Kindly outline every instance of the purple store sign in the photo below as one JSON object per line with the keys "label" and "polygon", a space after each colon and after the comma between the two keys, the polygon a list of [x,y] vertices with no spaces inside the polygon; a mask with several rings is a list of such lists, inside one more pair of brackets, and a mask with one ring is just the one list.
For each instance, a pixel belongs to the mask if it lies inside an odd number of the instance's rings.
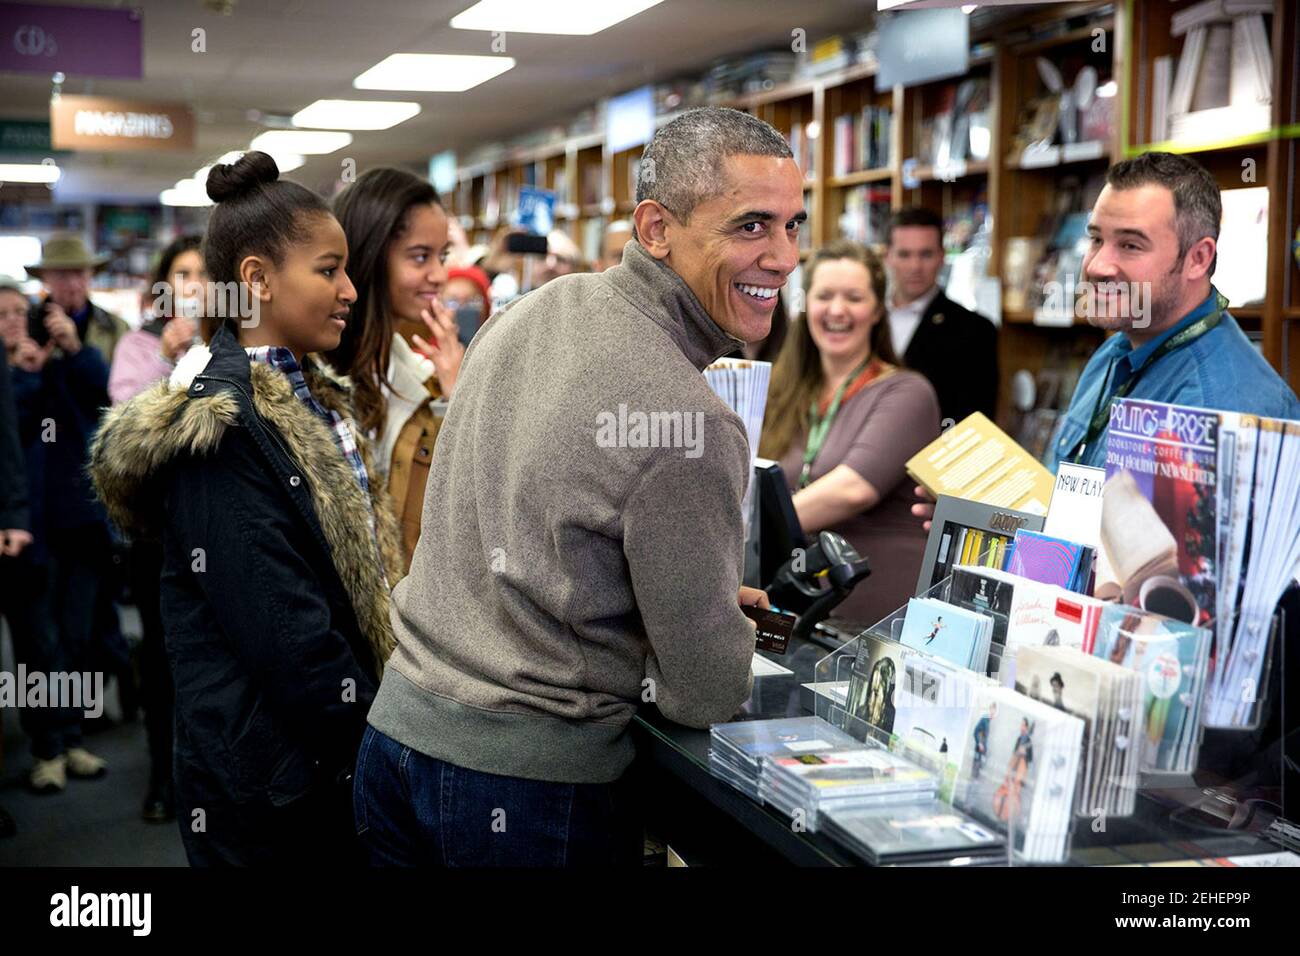
{"label": "purple store sign", "polygon": [[140,11],[82,7],[0,3],[0,72],[51,73],[60,71],[70,76],[82,75],[138,79],[142,77],[142,24]]}

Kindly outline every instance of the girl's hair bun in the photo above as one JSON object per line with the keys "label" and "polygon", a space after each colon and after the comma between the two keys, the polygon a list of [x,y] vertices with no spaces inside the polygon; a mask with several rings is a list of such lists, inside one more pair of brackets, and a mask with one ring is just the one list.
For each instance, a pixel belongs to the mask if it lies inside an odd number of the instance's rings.
{"label": "girl's hair bun", "polygon": [[254,190],[262,185],[278,181],[279,171],[274,159],[263,151],[249,151],[233,164],[217,164],[212,167],[207,177],[206,186],[207,195],[215,202],[223,202]]}

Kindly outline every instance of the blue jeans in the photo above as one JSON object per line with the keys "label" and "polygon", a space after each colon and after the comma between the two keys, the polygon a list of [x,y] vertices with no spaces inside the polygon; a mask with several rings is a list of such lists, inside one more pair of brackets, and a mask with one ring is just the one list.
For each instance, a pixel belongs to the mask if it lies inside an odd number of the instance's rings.
{"label": "blue jeans", "polygon": [[354,782],[355,827],[372,866],[521,867],[563,867],[639,865],[643,850],[641,824],[630,783],[626,779],[612,784],[566,784],[495,775],[471,770],[419,753],[368,726],[360,748]]}

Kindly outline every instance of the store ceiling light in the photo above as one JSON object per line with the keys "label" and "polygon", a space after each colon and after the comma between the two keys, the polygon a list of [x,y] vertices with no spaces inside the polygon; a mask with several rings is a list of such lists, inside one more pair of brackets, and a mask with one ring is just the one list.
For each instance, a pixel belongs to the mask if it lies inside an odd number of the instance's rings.
{"label": "store ceiling light", "polygon": [[349,145],[353,139],[351,133],[339,131],[295,130],[272,130],[260,134],[250,143],[250,149],[263,151],[275,156],[281,154],[302,154],[315,155],[332,153]]}
{"label": "store ceiling light", "polygon": [[39,163],[35,164],[0,164],[0,183],[16,183],[49,184],[56,183],[61,176],[61,171],[58,166],[51,163]]}
{"label": "store ceiling light", "polygon": [[194,207],[211,205],[211,201],[201,201],[199,197],[172,188],[161,191],[159,195],[159,202],[165,206],[183,206]]}
{"label": "store ceiling light", "polygon": [[472,88],[513,68],[516,62],[512,57],[498,56],[443,54],[418,54],[400,53],[391,55],[355,78],[353,88],[364,89],[427,92],[461,92]]}
{"label": "store ceiling light", "polygon": [[415,102],[320,99],[293,115],[292,120],[294,126],[302,128],[341,130],[386,130],[411,118],[420,112],[421,106]]}
{"label": "store ceiling light", "polygon": [[206,183],[207,177],[214,165],[232,164],[236,162],[244,155],[244,151],[240,150],[226,152],[220,156],[213,164],[207,165],[197,170],[192,178],[201,183]]}
{"label": "store ceiling light", "polygon": [[196,179],[185,179],[177,182],[173,188],[161,191],[159,199],[163,205],[174,206],[187,206],[196,207],[213,205],[211,199],[207,196],[204,184]]}
{"label": "store ceiling light", "polygon": [[450,25],[457,29],[567,35],[593,35],[659,4],[663,0],[552,0],[543,4],[533,0],[482,0],[451,19]]}
{"label": "store ceiling light", "polygon": [[306,159],[303,155],[278,151],[264,150],[275,160],[278,170],[282,174],[295,170],[305,165]]}

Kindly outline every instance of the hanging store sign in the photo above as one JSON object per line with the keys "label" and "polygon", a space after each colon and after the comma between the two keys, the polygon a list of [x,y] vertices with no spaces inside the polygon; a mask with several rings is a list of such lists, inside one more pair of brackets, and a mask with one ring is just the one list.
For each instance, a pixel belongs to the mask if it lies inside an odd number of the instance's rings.
{"label": "hanging store sign", "polygon": [[54,73],[62,72],[69,76],[93,76],[135,79],[142,79],[142,22],[139,10],[0,3],[0,72]]}
{"label": "hanging store sign", "polygon": [[194,123],[192,114],[186,104],[130,101],[103,97],[62,95],[51,101],[52,144],[55,148],[90,151],[189,151],[193,149]]}

